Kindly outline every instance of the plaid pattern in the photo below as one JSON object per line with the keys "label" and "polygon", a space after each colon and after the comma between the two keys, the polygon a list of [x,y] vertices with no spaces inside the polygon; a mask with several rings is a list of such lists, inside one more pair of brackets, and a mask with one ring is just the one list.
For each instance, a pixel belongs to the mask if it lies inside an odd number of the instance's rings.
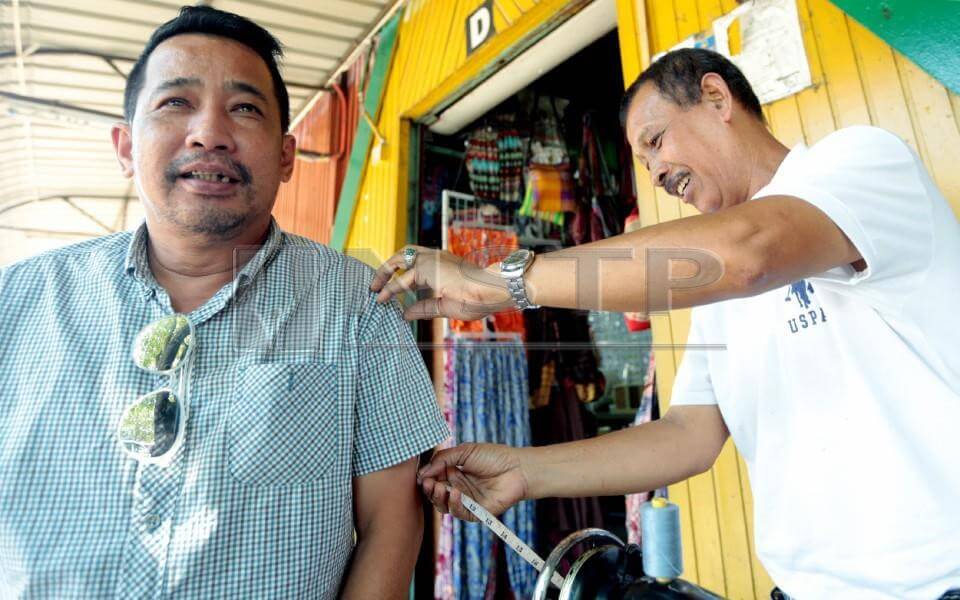
{"label": "plaid pattern", "polygon": [[172,311],[168,295],[151,276],[146,259],[146,228],[86,242],[20,262],[0,272],[0,336],[4,346],[0,356],[0,597],[61,598],[119,597],[124,598],[334,598],[353,547],[352,478],[396,464],[442,441],[448,435],[425,368],[397,306],[376,306],[368,289],[370,269],[325,247],[282,232],[273,224],[267,241],[233,281],[189,315],[197,330],[196,357],[188,372],[190,413],[185,443],[169,466],[141,465],[120,451],[115,432],[122,410],[137,396],[167,384],[167,379],[138,370],[129,358],[132,341],[141,327]]}

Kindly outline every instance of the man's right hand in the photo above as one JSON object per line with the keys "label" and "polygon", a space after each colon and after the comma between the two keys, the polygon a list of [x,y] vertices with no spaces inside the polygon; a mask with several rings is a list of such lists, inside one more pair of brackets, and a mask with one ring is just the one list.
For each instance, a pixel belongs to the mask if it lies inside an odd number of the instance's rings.
{"label": "man's right hand", "polygon": [[419,470],[418,479],[426,496],[438,510],[464,520],[477,520],[463,507],[461,493],[466,493],[494,515],[499,515],[529,495],[529,480],[521,462],[522,450],[508,446],[493,444],[475,444],[467,443],[435,453],[429,464]]}
{"label": "man's right hand", "polygon": [[394,274],[406,267],[403,251],[397,253],[379,268],[371,282],[370,289],[378,293],[377,301],[383,303],[407,292],[427,289],[432,290],[434,296],[419,300],[405,309],[404,315],[407,320],[445,317],[464,320],[476,320],[494,313],[517,308],[508,291],[506,282],[499,274],[499,267],[497,263],[485,269],[445,250],[436,250],[418,246],[408,246],[417,251],[414,266],[399,276]]}

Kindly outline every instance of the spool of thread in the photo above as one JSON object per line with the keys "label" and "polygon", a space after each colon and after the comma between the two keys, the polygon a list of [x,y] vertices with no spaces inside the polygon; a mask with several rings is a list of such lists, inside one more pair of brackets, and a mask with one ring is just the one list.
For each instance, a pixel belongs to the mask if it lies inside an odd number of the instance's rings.
{"label": "spool of thread", "polygon": [[642,561],[645,574],[662,583],[668,582],[679,577],[683,571],[680,528],[679,507],[663,498],[658,497],[643,504],[640,509],[642,533]]}

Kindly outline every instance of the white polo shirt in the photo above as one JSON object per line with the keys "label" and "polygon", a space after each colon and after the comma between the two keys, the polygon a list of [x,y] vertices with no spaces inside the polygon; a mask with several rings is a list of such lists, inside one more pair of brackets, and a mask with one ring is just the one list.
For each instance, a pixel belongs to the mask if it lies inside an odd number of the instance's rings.
{"label": "white polo shirt", "polygon": [[[960,224],[914,152],[898,137],[878,128],[857,126],[834,132],[809,149],[799,144],[788,155],[769,184],[752,201],[779,195],[801,198],[823,211],[850,239],[867,263],[866,271],[838,268],[753,297],[694,308],[688,349],[678,373],[673,394],[673,405],[717,404],[738,449],[748,465],[753,490],[757,554],[779,587],[797,598],[931,599],[960,584],[960,317]],[[698,344],[726,344],[726,350],[696,350]]]}

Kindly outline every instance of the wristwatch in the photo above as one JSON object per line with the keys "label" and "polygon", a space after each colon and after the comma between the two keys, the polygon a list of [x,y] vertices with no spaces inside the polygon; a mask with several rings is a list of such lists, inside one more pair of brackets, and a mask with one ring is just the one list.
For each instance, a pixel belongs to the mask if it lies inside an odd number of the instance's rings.
{"label": "wristwatch", "polygon": [[502,260],[500,264],[500,276],[507,280],[507,288],[517,307],[521,309],[540,308],[529,301],[526,293],[523,276],[534,260],[534,252],[527,249],[520,249],[512,253]]}

